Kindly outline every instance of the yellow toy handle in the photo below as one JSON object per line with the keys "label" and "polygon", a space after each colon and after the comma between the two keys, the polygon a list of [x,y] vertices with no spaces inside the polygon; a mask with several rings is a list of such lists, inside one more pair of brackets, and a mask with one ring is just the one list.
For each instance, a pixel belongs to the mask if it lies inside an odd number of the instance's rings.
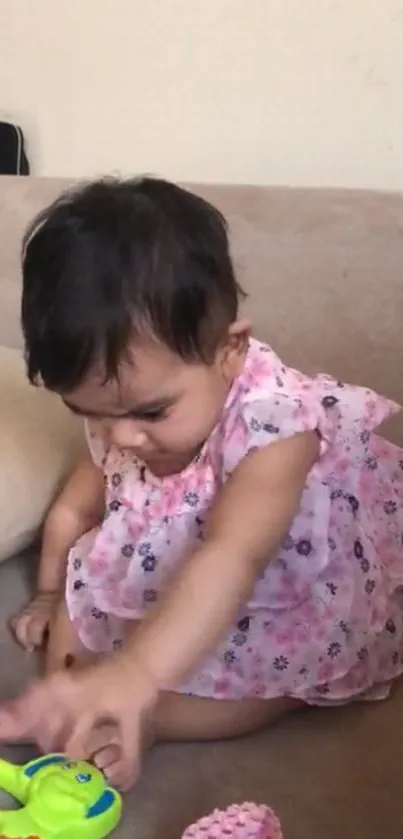
{"label": "yellow toy handle", "polygon": [[4,790],[19,802],[23,804],[25,801],[25,794],[28,785],[25,781],[23,774],[20,767],[10,762],[0,758],[0,788]]}

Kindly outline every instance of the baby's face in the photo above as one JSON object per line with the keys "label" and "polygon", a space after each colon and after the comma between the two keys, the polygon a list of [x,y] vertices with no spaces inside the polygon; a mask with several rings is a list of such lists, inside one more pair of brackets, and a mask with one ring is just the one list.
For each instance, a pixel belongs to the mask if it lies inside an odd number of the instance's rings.
{"label": "baby's face", "polygon": [[133,349],[133,362],[122,365],[119,382],[113,381],[104,384],[101,374],[94,373],[76,390],[64,396],[64,401],[73,411],[86,417],[94,424],[99,423],[110,442],[124,449],[131,449],[135,455],[145,462],[155,475],[161,476],[182,470],[196,455],[216,425],[232,382],[242,367],[244,354],[242,348],[234,351],[219,351],[212,365],[185,362],[167,348],[150,341]]}

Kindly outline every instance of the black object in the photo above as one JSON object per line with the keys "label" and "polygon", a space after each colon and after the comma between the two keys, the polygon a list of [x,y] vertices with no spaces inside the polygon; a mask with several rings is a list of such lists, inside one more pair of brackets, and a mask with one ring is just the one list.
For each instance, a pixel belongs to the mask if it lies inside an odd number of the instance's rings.
{"label": "black object", "polygon": [[25,150],[24,136],[20,127],[11,123],[4,122],[0,122],[0,175],[29,175],[29,165]]}

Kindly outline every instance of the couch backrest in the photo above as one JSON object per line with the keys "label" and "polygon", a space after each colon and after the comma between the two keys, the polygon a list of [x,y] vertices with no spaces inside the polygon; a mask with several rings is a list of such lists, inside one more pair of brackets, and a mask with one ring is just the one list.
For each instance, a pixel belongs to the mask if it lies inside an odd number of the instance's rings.
{"label": "couch backrest", "polygon": [[[229,219],[233,252],[240,280],[249,294],[247,309],[253,320],[256,334],[271,343],[287,362],[308,371],[325,370],[341,378],[374,387],[403,403],[403,201],[400,195],[348,191],[193,185],[193,189],[217,205]],[[66,181],[47,179],[0,177],[0,344],[20,346],[19,313],[20,282],[19,253],[22,234],[30,219],[69,185]]]}

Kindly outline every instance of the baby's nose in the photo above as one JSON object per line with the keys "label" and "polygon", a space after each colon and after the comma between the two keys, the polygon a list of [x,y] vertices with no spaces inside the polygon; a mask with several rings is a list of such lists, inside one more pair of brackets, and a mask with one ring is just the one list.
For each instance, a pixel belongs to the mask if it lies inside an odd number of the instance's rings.
{"label": "baby's nose", "polygon": [[139,451],[143,449],[147,441],[147,437],[144,431],[136,421],[129,419],[131,420],[121,420],[113,424],[111,431],[111,438],[113,443],[121,449],[132,448]]}

